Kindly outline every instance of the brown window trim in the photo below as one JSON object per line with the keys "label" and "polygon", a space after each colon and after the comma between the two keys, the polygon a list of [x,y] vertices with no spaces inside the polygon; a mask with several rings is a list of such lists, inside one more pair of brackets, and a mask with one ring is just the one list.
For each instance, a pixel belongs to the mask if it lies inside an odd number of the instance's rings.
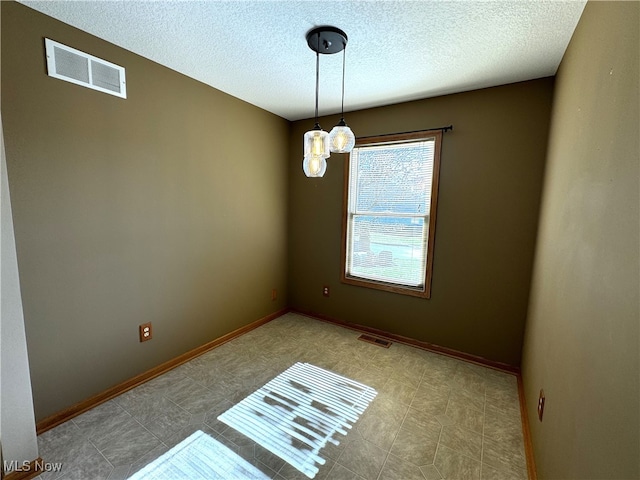
{"label": "brown window trim", "polygon": [[429,225],[427,242],[425,282],[422,289],[418,288],[348,276],[346,270],[347,244],[347,229],[349,218],[348,206],[350,175],[350,153],[344,163],[343,212],[341,246],[341,281],[346,284],[353,285],[423,298],[430,298],[432,281],[437,205],[441,154],[442,130],[427,130],[402,134],[367,137],[357,139],[356,146],[392,143],[399,143],[405,141],[435,138],[432,181],[431,202],[429,213]]}

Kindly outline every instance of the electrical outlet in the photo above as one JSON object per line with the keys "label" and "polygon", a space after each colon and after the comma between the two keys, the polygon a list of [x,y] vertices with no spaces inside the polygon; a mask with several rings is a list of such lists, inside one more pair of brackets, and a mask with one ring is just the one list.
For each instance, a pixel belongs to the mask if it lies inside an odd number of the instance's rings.
{"label": "electrical outlet", "polygon": [[277,298],[277,289],[273,288],[275,289],[272,289],[271,298],[272,301],[275,301]]}
{"label": "electrical outlet", "polygon": [[152,326],[151,322],[149,322],[139,326],[139,338],[140,342],[144,342],[152,339]]}
{"label": "electrical outlet", "polygon": [[543,419],[544,408],[545,404],[545,397],[543,389],[540,390],[540,391],[537,410],[539,420],[540,420],[541,423]]}
{"label": "electrical outlet", "polygon": [[328,285],[324,285],[323,288],[323,296],[328,297],[330,296],[330,287]]}

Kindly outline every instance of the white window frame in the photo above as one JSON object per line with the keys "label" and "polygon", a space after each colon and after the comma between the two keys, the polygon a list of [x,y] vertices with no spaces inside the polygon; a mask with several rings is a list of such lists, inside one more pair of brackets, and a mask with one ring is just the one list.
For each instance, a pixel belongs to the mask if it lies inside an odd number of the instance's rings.
{"label": "white window frame", "polygon": [[352,191],[351,185],[357,185],[357,181],[352,181],[352,176],[358,174],[356,161],[352,165],[352,152],[345,161],[344,204],[344,210],[342,234],[342,253],[341,257],[342,269],[341,279],[343,283],[424,298],[430,298],[433,272],[433,261],[436,218],[442,136],[442,130],[428,130],[426,131],[361,138],[357,140],[355,149],[396,144],[404,144],[425,141],[434,141],[434,150],[430,202],[429,209],[419,216],[424,219],[424,225],[428,226],[422,246],[422,253],[426,258],[423,282],[419,285],[411,285],[390,281],[383,281],[356,275],[351,271],[353,255],[352,249],[354,245],[353,233],[355,218],[360,215],[374,216],[392,216],[405,217],[405,214],[376,213],[368,212],[364,213],[355,211],[356,207],[355,197],[357,192]]}

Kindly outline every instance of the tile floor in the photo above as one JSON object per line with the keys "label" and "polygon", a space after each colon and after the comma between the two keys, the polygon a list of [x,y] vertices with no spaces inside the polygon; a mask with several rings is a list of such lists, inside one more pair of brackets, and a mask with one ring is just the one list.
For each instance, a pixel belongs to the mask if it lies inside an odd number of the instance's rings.
{"label": "tile floor", "polygon": [[279,458],[217,420],[217,416],[298,361],[311,363],[373,387],[379,392],[377,396],[346,437],[339,436],[340,446],[329,445],[319,452],[326,460],[315,479],[400,480],[465,479],[508,480],[527,479],[527,473],[516,380],[515,376],[397,343],[387,349],[357,340],[357,332],[290,312],[39,436],[40,456],[47,462],[62,462],[64,466],[61,472],[44,472],[39,479],[125,479],[200,428],[276,480],[298,480],[306,477]]}

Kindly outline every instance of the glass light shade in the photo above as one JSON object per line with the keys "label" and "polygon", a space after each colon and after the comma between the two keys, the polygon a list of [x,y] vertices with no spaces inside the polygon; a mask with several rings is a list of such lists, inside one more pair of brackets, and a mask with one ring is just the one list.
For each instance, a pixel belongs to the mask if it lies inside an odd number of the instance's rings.
{"label": "glass light shade", "polygon": [[334,126],[329,135],[330,147],[330,151],[336,153],[347,153],[351,152],[355,145],[356,138],[352,131],[345,123],[343,119],[335,126]]}
{"label": "glass light shade", "polygon": [[325,131],[321,130],[318,125],[317,128],[306,132],[304,136],[304,157],[311,156],[319,156],[326,159],[330,156],[329,139],[329,134]]}
{"label": "glass light shade", "polygon": [[327,167],[327,163],[325,158],[321,156],[317,155],[308,155],[304,157],[303,166],[303,171],[307,177],[323,177],[326,171]]}

